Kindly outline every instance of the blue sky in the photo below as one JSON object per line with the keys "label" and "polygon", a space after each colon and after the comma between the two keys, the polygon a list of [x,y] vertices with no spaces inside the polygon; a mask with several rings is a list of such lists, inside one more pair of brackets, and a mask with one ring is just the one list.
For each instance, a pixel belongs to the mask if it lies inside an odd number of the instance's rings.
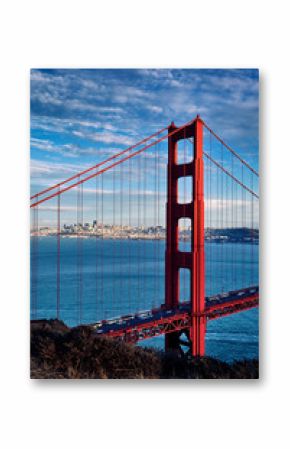
{"label": "blue sky", "polygon": [[31,74],[31,191],[34,193],[89,166],[130,145],[174,121],[178,125],[185,123],[198,114],[228,143],[254,167],[258,169],[258,109],[259,105],[258,82],[258,71],[253,69],[229,70],[166,69],[106,70],[60,69],[54,70],[32,69]]}

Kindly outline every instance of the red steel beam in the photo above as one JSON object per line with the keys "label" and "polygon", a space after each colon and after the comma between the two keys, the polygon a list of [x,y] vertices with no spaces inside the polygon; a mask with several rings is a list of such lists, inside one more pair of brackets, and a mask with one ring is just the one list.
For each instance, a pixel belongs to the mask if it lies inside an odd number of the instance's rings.
{"label": "red steel beam", "polygon": [[[181,313],[177,311],[176,315],[168,317],[163,317],[159,319],[152,319],[152,321],[133,325],[130,327],[109,331],[103,335],[114,338],[121,338],[121,339],[131,343],[135,343],[139,340],[151,338],[158,335],[166,334],[172,334],[185,329],[190,329],[192,325],[191,313],[185,312]],[[256,294],[249,297],[238,300],[234,300],[221,304],[208,307],[202,312],[196,314],[196,317],[206,320],[211,320],[216,319],[258,307],[259,295]]]}
{"label": "red steel beam", "polygon": [[[167,212],[166,258],[165,269],[165,303],[168,309],[178,307],[179,301],[179,285],[180,269],[187,267],[190,271],[190,295],[192,323],[190,334],[193,355],[205,355],[205,330],[206,320],[202,315],[205,305],[205,279],[204,246],[204,199],[203,156],[203,121],[197,116],[196,120],[183,128],[178,128],[172,123],[168,130],[168,171]],[[179,218],[190,218],[192,225],[191,251],[187,255],[178,250],[178,222]],[[194,153],[193,162],[189,164],[178,164],[178,141],[190,138],[194,136]],[[185,206],[178,203],[178,179],[186,175],[191,178],[193,195],[191,202]],[[179,337],[178,333],[174,336],[169,336],[165,341],[166,350],[177,350],[179,346]]]}
{"label": "red steel beam", "polygon": [[[130,328],[126,328],[113,331],[107,333],[104,335],[115,338],[121,337],[125,339],[126,335],[129,340],[131,335],[138,335],[138,340],[141,339],[151,338],[153,336],[175,332],[190,327],[190,317],[188,313],[179,314],[172,317],[167,318],[163,318],[149,322],[133,326]],[[144,338],[140,336],[144,334]],[[135,340],[134,336],[132,340]]]}
{"label": "red steel beam", "polygon": [[194,149],[193,172],[193,208],[192,231],[192,255],[193,259],[191,273],[191,307],[192,325],[190,330],[190,334],[192,345],[191,351],[193,356],[203,356],[205,353],[205,343],[206,321],[204,314],[205,308],[205,263],[204,240],[204,177],[203,154],[203,122],[197,118],[194,128]]}
{"label": "red steel beam", "polygon": [[[80,184],[85,182],[94,177],[99,175],[112,168],[139,154],[147,149],[173,135],[191,125],[195,122],[196,118],[178,128],[170,134],[166,135],[141,149],[115,163],[100,171],[79,181],[79,182],[73,184],[64,189],[62,189],[57,192],[31,204],[30,208],[36,207],[38,205],[50,199],[75,187]],[[146,138],[130,147],[100,163],[83,171],[76,174],[71,177],[44,190],[32,196],[31,196],[30,200],[36,198],[62,185],[67,183],[72,180],[97,168],[100,166],[105,164],[127,152],[153,137],[168,129],[167,126],[161,130]],[[244,164],[254,173],[258,176],[258,173],[247,163],[241,158],[226,144],[208,127],[205,122],[199,119],[214,136],[227,148]]]}
{"label": "red steel beam", "polygon": [[206,314],[216,311],[231,307],[242,305],[243,303],[251,301],[255,301],[259,299],[259,295],[258,293],[248,297],[239,299],[240,300],[234,300],[226,302],[220,304],[216,304],[212,306],[208,306],[206,309]]}
{"label": "red steel beam", "polygon": [[244,305],[242,306],[238,309],[232,309],[224,310],[222,313],[218,314],[212,314],[207,316],[207,320],[210,321],[232,315],[236,313],[242,312],[245,311],[258,307],[258,302],[252,302],[254,303]]}

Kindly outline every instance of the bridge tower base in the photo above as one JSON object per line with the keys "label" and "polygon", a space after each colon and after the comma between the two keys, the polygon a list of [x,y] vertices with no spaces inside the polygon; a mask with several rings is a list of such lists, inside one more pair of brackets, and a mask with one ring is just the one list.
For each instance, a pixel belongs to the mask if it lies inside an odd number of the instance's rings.
{"label": "bridge tower base", "polygon": [[[165,304],[168,309],[177,308],[180,302],[180,269],[184,268],[190,270],[190,282],[191,326],[188,334],[191,356],[203,356],[205,352],[205,342],[206,320],[204,313],[205,305],[205,268],[204,245],[204,178],[203,155],[203,123],[198,115],[194,122],[179,129],[172,123],[168,130],[168,176],[167,199],[167,214],[166,218],[167,226],[165,263]],[[183,218],[191,219],[191,249],[188,253],[180,251],[178,245],[179,238],[178,221]],[[193,138],[193,158],[191,162],[178,165],[178,141]],[[192,198],[189,203],[183,204],[178,203],[178,179],[183,177],[190,177],[192,181]],[[165,350],[180,351],[180,332],[165,335]]]}

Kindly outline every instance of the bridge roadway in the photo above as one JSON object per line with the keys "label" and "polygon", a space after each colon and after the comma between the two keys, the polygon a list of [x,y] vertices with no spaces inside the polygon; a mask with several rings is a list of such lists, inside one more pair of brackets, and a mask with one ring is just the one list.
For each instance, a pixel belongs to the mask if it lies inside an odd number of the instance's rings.
{"label": "bridge roadway", "polygon": [[[133,315],[124,315],[124,316],[101,321],[91,325],[97,334],[108,336],[132,343],[159,335],[177,331],[185,330],[191,326],[190,306],[190,302],[184,302],[174,309],[168,309],[163,305],[159,308],[139,312]],[[259,298],[259,286],[253,286],[247,288],[220,294],[206,298],[206,303],[205,312],[200,316],[205,316],[207,320],[211,320],[215,319],[250,309],[258,306]]]}

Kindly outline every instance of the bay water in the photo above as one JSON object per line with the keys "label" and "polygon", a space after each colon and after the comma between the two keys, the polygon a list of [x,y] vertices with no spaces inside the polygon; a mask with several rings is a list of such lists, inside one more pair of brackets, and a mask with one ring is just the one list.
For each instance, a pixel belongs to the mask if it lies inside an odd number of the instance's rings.
{"label": "bay water", "polygon": [[[78,325],[81,318],[81,323],[92,323],[99,320],[128,314],[157,307],[164,302],[164,262],[165,244],[163,240],[103,240],[90,237],[78,239],[65,237],[61,239],[60,278],[60,319],[70,326]],[[217,243],[206,243],[206,277],[207,295],[249,286],[258,284],[258,246],[244,243],[226,243],[222,245]],[[206,354],[228,362],[248,358],[257,358],[259,351],[259,317],[258,308],[211,321],[207,323],[206,346]],[[31,274],[31,298],[37,301],[36,314],[31,308],[31,317],[36,318],[56,318],[56,275],[57,238],[51,236],[37,237],[37,254],[31,254],[32,267]],[[160,349],[164,349],[164,336],[142,341],[141,346],[152,346]],[[187,277],[188,273],[184,272],[181,282],[181,298],[187,301],[189,293]],[[37,273],[34,269],[36,260]],[[31,245],[32,252],[36,246]]]}

